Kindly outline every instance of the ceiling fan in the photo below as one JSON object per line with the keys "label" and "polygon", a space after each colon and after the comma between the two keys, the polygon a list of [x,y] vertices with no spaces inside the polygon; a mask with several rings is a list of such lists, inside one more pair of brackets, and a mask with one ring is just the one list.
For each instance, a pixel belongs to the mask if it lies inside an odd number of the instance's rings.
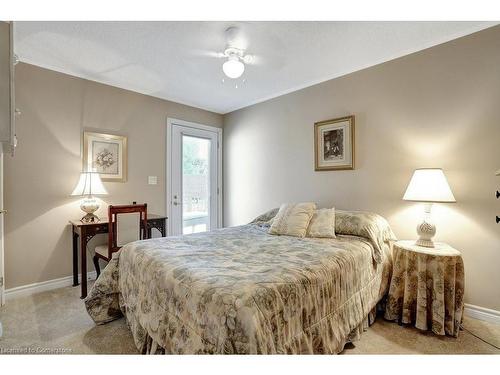
{"label": "ceiling fan", "polygon": [[224,52],[210,53],[211,56],[227,59],[222,65],[222,70],[227,77],[231,79],[236,79],[242,76],[245,70],[245,65],[256,64],[256,57],[246,53],[246,49],[247,43],[241,31],[238,27],[233,26],[225,29],[226,45]]}
{"label": "ceiling fan", "polygon": [[223,71],[226,76],[233,79],[239,78],[244,72],[245,68],[245,63],[250,63],[252,59],[252,55],[244,55],[245,51],[241,49],[234,47],[227,47],[223,53],[224,56],[227,57],[227,61],[224,62],[222,66]]}

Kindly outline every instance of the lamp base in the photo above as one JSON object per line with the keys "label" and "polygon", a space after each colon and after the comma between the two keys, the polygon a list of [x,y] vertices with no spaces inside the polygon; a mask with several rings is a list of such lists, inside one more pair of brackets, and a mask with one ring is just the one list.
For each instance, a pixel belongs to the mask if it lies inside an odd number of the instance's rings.
{"label": "lamp base", "polygon": [[92,213],[87,213],[87,214],[79,220],[83,223],[93,223],[100,222],[100,221],[99,217]]}
{"label": "lamp base", "polygon": [[99,206],[99,205],[98,201],[94,198],[90,196],[84,199],[83,199],[80,206],[81,210],[87,213],[81,220],[84,223],[91,223],[98,222],[100,221],[98,217],[93,213],[98,210]]}
{"label": "lamp base", "polygon": [[425,240],[417,239],[419,240],[415,241],[415,245],[423,247],[432,248],[436,247],[435,246],[433,241],[431,240]]}
{"label": "lamp base", "polygon": [[418,225],[417,226],[417,233],[419,236],[418,240],[414,243],[418,246],[426,247],[431,248],[435,248],[434,243],[432,240],[436,232],[436,228],[434,224],[424,221]]}

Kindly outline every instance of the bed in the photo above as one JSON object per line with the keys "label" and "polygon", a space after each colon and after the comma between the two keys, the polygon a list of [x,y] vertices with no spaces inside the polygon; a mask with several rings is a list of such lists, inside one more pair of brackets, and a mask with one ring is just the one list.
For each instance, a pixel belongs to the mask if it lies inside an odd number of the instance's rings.
{"label": "bed", "polygon": [[115,254],[93,286],[85,302],[88,313],[97,324],[103,324],[125,315],[138,350],[143,353],[171,353],[175,354],[218,353],[259,354],[340,353],[347,342],[355,340],[374,320],[376,305],[386,293],[392,268],[389,240],[394,237],[386,221],[375,215],[375,224],[369,224],[369,233],[358,228],[373,219],[365,213],[337,215],[336,224],[340,229],[336,239],[303,238],[267,234],[268,222],[276,209],[259,217],[250,224],[216,230],[204,233],[139,241],[128,244]]}

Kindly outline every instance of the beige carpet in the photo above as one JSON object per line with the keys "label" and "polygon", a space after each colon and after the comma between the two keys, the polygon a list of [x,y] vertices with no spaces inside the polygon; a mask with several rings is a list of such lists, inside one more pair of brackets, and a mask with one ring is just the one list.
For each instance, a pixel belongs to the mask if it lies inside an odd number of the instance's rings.
{"label": "beige carpet", "polygon": [[[137,353],[131,334],[124,318],[104,325],[96,326],[87,314],[82,301],[78,298],[79,288],[67,287],[9,301],[4,307],[0,308],[0,320],[3,326],[3,335],[0,339],[0,353],[26,352],[26,348],[30,348],[30,352],[42,351],[46,353]],[[368,331],[363,334],[360,340],[346,347],[343,354],[476,354],[485,353],[500,354],[500,351],[483,342],[466,331],[462,331],[457,339],[446,337],[440,337],[408,327],[404,327],[378,318]],[[465,318],[464,325],[467,329],[500,347],[500,326],[469,318]]]}

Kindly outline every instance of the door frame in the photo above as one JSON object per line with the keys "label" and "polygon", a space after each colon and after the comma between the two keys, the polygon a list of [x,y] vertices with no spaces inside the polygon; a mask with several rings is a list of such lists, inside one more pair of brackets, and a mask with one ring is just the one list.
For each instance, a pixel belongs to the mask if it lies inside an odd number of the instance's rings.
{"label": "door frame", "polygon": [[213,132],[217,134],[217,216],[217,228],[222,227],[223,219],[222,198],[223,194],[222,179],[222,158],[223,154],[222,149],[222,137],[223,129],[216,127],[188,121],[172,118],[167,118],[166,131],[166,167],[165,182],[166,190],[165,194],[166,198],[165,205],[165,211],[168,218],[167,221],[167,235],[171,235],[172,231],[172,223],[170,210],[172,202],[172,187],[171,183],[172,179],[170,177],[172,173],[172,126],[175,125]]}
{"label": "door frame", "polygon": [[[4,264],[4,223],[5,211],[0,214],[0,307],[5,304],[5,287]],[[0,141],[0,210],[4,210],[3,187],[3,165],[4,161],[3,150],[3,145]]]}

